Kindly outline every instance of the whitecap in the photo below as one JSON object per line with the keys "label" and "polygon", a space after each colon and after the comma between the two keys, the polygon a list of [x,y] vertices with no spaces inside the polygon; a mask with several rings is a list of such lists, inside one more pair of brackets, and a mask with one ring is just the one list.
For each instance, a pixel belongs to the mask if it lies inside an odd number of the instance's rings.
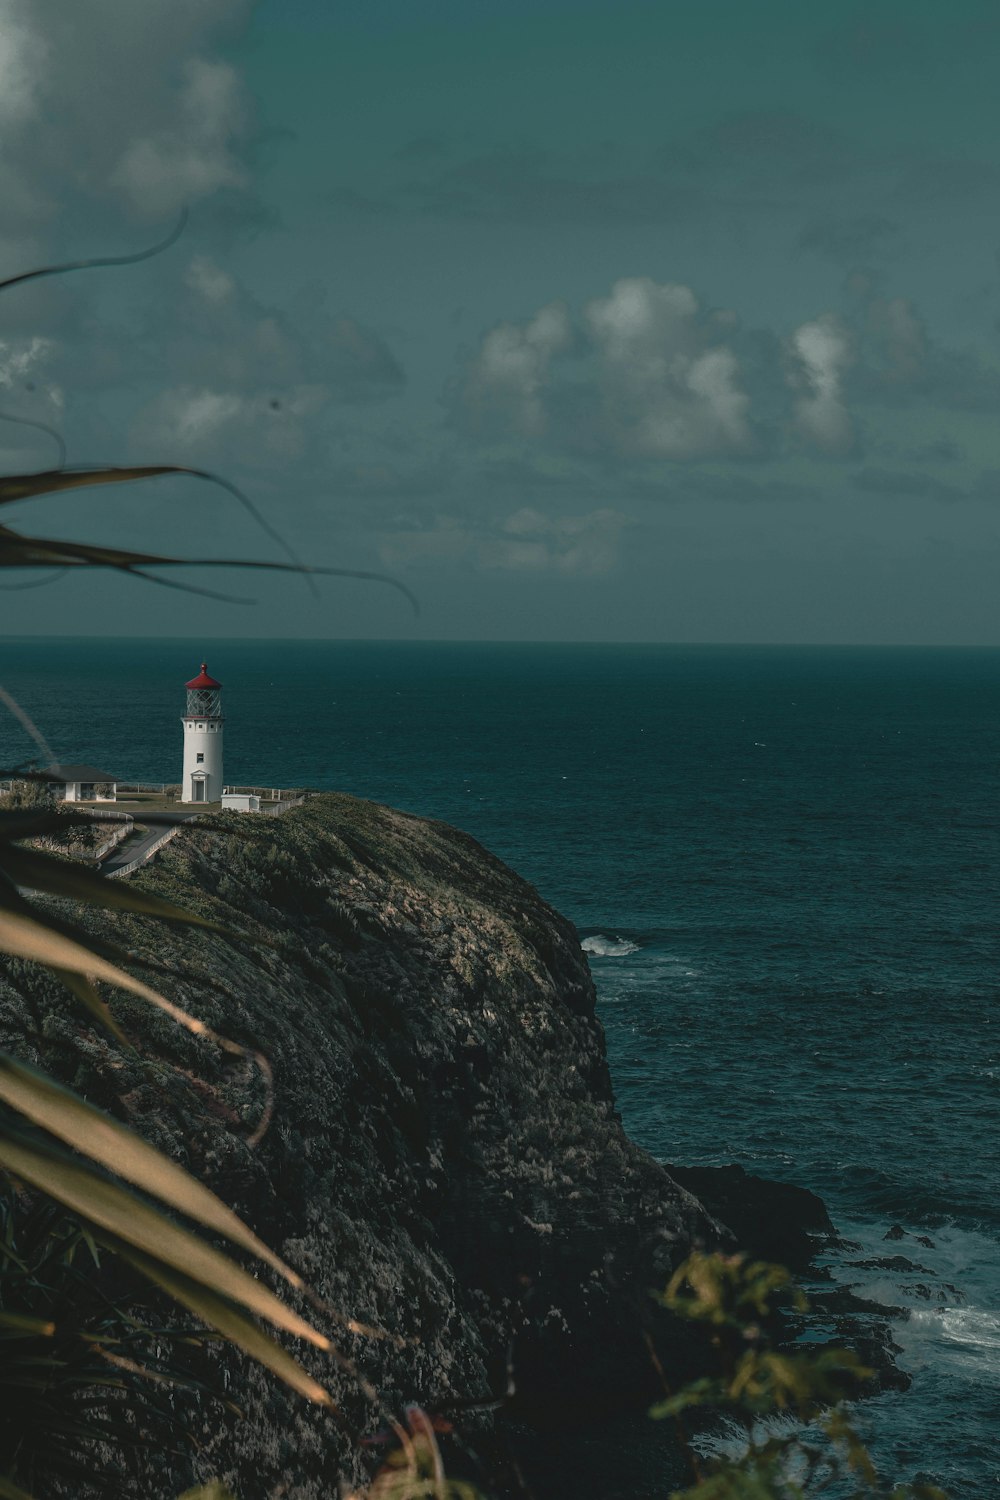
{"label": "whitecap", "polygon": [[628,956],[639,951],[639,945],[626,938],[610,937],[601,934],[597,934],[584,939],[581,944],[583,951],[594,956],[615,958]]}

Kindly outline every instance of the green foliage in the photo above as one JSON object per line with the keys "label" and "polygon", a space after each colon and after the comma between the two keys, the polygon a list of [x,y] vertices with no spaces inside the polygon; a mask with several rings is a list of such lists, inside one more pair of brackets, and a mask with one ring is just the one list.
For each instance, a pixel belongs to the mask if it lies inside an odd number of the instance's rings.
{"label": "green foliage", "polygon": [[[693,1253],[678,1269],[659,1300],[674,1313],[710,1327],[716,1369],[665,1398],[651,1409],[654,1418],[673,1417],[690,1445],[682,1419],[696,1408],[737,1421],[746,1431],[746,1448],[740,1457],[702,1465],[691,1448],[696,1483],[670,1500],[803,1500],[832,1489],[843,1500],[948,1500],[943,1491],[928,1485],[893,1485],[882,1482],[845,1404],[872,1375],[851,1351],[825,1346],[816,1352],[775,1348],[766,1330],[775,1293],[780,1293],[800,1312],[808,1307],[785,1268],[735,1255]],[[774,1420],[793,1417],[791,1427]]]}
{"label": "green foliage", "polygon": [[4,808],[8,810],[54,810],[56,805],[56,795],[53,787],[48,781],[32,779],[13,779],[10,789],[0,799]]}
{"label": "green foliage", "polygon": [[[407,1408],[405,1425],[394,1421],[392,1429],[399,1445],[392,1450],[374,1478],[367,1495],[367,1500],[484,1500],[481,1491],[469,1482],[447,1476],[435,1429],[450,1430],[447,1424],[439,1424],[418,1406]],[[356,1495],[348,1500],[361,1500]]]}

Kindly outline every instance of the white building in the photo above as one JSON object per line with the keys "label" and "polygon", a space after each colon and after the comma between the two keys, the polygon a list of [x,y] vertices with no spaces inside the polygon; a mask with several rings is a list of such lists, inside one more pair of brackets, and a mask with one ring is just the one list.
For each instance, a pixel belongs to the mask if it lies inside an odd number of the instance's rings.
{"label": "white building", "polygon": [[221,799],[223,810],[232,810],[254,812],[260,812],[260,797],[254,794],[231,792],[224,792]]}
{"label": "white building", "polygon": [[208,675],[206,664],[202,662],[200,674],[186,684],[186,711],[182,719],[184,731],[183,769],[180,799],[182,803],[220,802],[223,790],[223,718],[221,702],[222,684]]}
{"label": "white building", "polygon": [[86,801],[115,801],[117,796],[116,777],[91,765],[80,764],[76,765],[56,765],[51,768],[52,784],[58,796],[67,802]]}

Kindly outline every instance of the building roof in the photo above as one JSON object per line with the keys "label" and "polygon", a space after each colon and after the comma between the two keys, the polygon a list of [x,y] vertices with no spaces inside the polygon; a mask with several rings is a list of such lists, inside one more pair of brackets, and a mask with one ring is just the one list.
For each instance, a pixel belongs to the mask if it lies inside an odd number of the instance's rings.
{"label": "building roof", "polygon": [[222,684],[208,675],[206,665],[203,661],[199,676],[186,683],[187,690],[210,689],[221,689]]}
{"label": "building roof", "polygon": [[62,764],[53,766],[48,769],[55,779],[67,783],[73,782],[102,783],[116,783],[118,778],[91,765],[83,764]]}

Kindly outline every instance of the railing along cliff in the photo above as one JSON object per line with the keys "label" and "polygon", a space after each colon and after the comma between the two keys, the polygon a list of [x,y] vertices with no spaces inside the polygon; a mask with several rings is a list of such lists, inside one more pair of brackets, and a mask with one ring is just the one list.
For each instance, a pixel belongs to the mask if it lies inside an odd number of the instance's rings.
{"label": "railing along cliff", "polygon": [[276,816],[288,811],[294,807],[300,805],[306,800],[304,796],[300,796],[266,805],[261,805],[259,811],[268,815]]}
{"label": "railing along cliff", "polygon": [[121,814],[119,825],[111,835],[93,851],[93,859],[99,863],[114,849],[130,835],[134,827],[134,820],[131,815]]}
{"label": "railing along cliff", "polygon": [[144,865],[173,838],[181,831],[182,823],[168,829],[136,858],[116,870],[107,872],[107,878],[112,879],[120,878],[133,873]]}

